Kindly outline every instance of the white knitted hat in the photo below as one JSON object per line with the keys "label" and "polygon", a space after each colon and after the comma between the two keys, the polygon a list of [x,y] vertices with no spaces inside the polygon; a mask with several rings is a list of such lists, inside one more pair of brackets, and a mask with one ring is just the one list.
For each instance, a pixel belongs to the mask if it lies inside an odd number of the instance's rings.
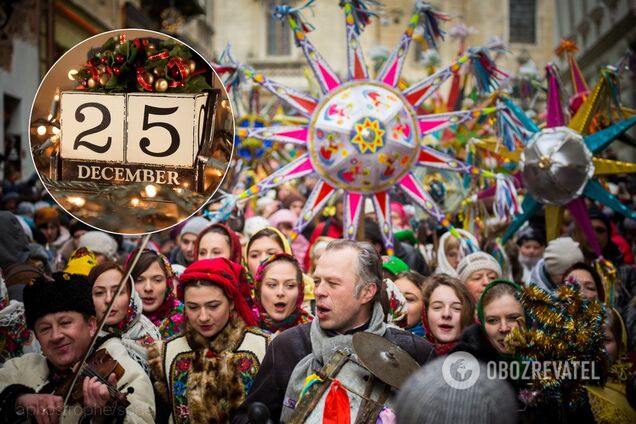
{"label": "white knitted hat", "polygon": [[190,218],[182,228],[180,233],[180,237],[186,234],[191,233],[197,236],[207,227],[212,224],[210,221],[200,216],[195,216]]}
{"label": "white knitted hat", "polygon": [[570,237],[562,237],[550,241],[545,249],[543,259],[544,257],[545,269],[549,275],[561,275],[574,264],[578,262],[583,262],[584,258],[582,251],[579,247],[579,243],[575,241]]}
{"label": "white knitted hat", "polygon": [[80,237],[78,248],[86,247],[94,253],[97,254],[101,254],[105,256],[110,260],[116,260],[117,256],[118,246],[116,240],[108,234],[100,231],[88,231]]}
{"label": "white knitted hat", "polygon": [[269,220],[261,216],[253,216],[247,219],[244,224],[243,233],[245,237],[249,238],[260,230],[270,226]]}
{"label": "white knitted hat", "polygon": [[494,257],[484,252],[480,251],[470,254],[462,259],[457,268],[458,278],[465,284],[472,273],[481,270],[490,270],[497,273],[497,278],[502,278],[502,270],[500,265]]}

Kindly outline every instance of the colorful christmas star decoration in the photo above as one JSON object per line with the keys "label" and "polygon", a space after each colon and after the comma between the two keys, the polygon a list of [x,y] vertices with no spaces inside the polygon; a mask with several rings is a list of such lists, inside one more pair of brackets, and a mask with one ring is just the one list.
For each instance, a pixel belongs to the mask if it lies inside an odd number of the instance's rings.
{"label": "colorful christmas star decoration", "polygon": [[235,140],[235,148],[237,156],[251,164],[262,159],[267,153],[272,151],[273,143],[269,140],[255,139],[248,136],[250,128],[262,128],[267,125],[267,121],[259,115],[244,115],[236,121]]}
{"label": "colorful christmas star decoration", "polygon": [[[595,91],[595,96],[601,96],[602,99],[596,107],[596,111],[600,114],[598,122],[594,122],[590,128],[592,130],[602,124],[614,121],[615,117],[623,118],[627,116],[633,116],[636,112],[634,109],[628,108],[621,104],[619,78],[622,71],[630,67],[624,64],[633,56],[633,52],[628,50],[619,60],[614,66],[606,66],[600,69],[602,84]],[[576,43],[570,39],[562,39],[555,52],[560,58],[567,58],[572,89],[572,94],[569,99],[568,104],[571,113],[575,114],[590,94],[590,91],[576,59],[575,54],[578,50]]]}
{"label": "colorful christmas star decoration", "polygon": [[371,78],[359,40],[360,33],[374,13],[369,6],[377,2],[358,0],[341,1],[345,16],[347,53],[347,75],[343,80],[324,59],[306,35],[312,28],[300,18],[303,7],[277,6],[274,15],[287,20],[293,32],[296,45],[302,50],[321,91],[319,98],[284,86],[244,65],[237,66],[242,78],[266,88],[308,119],[308,124],[249,129],[249,136],[302,146],[307,152],[239,195],[236,200],[244,200],[294,179],[316,174],[319,179],[308,199],[292,233],[292,239],[320,212],[339,189],[344,190],[344,237],[356,238],[360,216],[367,197],[372,199],[387,251],[393,253],[393,240],[390,215],[390,190],[396,186],[438,222],[460,238],[450,221],[411,170],[417,166],[489,177],[496,175],[468,165],[451,156],[422,145],[421,140],[424,135],[495,113],[496,107],[428,115],[417,115],[418,107],[437,90],[443,82],[467,67],[481,91],[487,92],[497,87],[497,78],[505,75],[496,68],[485,49],[470,49],[449,66],[403,90],[399,89],[398,83],[415,30],[422,28],[425,39],[433,48],[443,35],[438,22],[449,18],[422,1],[417,1],[414,13],[398,44],[381,69],[377,78]]}
{"label": "colorful christmas star decoration", "polygon": [[532,215],[543,207],[545,212],[547,240],[558,237],[563,210],[567,208],[572,214],[595,252],[600,256],[601,249],[592,227],[583,195],[633,219],[636,215],[605,189],[595,177],[623,173],[636,173],[636,164],[606,159],[597,156],[614,140],[636,124],[636,116],[621,120],[592,134],[588,133],[590,126],[596,118],[599,105],[606,100],[610,88],[611,68],[605,68],[593,90],[587,95],[568,124],[561,100],[558,72],[555,66],[550,64],[546,67],[548,86],[547,124],[542,130],[528,118],[525,113],[507,98],[503,98],[510,113],[524,128],[524,132],[531,134],[525,142],[521,137],[523,147],[510,151],[492,140],[477,141],[477,145],[519,165],[520,170],[517,177],[528,191],[522,204],[523,212],[515,218],[503,236],[504,241],[510,238]]}
{"label": "colorful christmas star decoration", "polygon": [[[363,122],[359,124],[355,124],[355,134],[351,141],[351,143],[358,146],[360,153],[375,153],[377,149],[382,147],[384,144],[384,140],[383,136],[386,131],[381,128],[382,126],[379,120],[371,120],[367,117],[363,117]],[[402,127],[396,131],[398,131],[407,127]]]}
{"label": "colorful christmas star decoration", "polygon": [[248,135],[251,128],[262,128],[268,125],[267,120],[258,114],[259,110],[258,93],[256,89],[249,92],[249,105],[245,108],[241,99],[240,80],[238,72],[239,63],[234,58],[228,45],[221,54],[219,59],[224,65],[213,64],[214,69],[221,75],[226,75],[224,82],[227,91],[231,97],[233,105],[234,113],[240,116],[236,121],[236,125],[234,143],[234,153],[241,161],[245,161],[252,168],[256,168],[260,160],[273,150],[273,144],[271,140],[254,139]]}

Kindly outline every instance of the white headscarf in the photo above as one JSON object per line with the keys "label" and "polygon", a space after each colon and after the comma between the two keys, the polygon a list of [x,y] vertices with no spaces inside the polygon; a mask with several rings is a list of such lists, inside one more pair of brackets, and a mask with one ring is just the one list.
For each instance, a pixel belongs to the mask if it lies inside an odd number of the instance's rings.
{"label": "white headscarf", "polygon": [[[443,273],[451,276],[455,278],[459,278],[456,269],[452,267],[448,261],[445,250],[445,244],[449,237],[454,237],[449,230],[448,232],[444,233],[440,239],[437,251],[437,266],[435,270],[435,274],[439,274]],[[479,245],[477,239],[470,233],[461,229],[456,229],[459,234],[465,239],[470,240],[477,248]],[[464,256],[471,252],[465,252],[460,241],[459,258],[460,262]]]}
{"label": "white headscarf", "polygon": [[158,328],[142,313],[142,302],[140,297],[135,289],[131,278],[129,278],[129,285],[131,294],[127,314],[123,321],[123,326],[105,326],[100,335],[115,334],[119,335],[130,356],[143,367],[146,372],[149,372],[147,352],[146,346],[156,341],[161,340],[161,335]]}

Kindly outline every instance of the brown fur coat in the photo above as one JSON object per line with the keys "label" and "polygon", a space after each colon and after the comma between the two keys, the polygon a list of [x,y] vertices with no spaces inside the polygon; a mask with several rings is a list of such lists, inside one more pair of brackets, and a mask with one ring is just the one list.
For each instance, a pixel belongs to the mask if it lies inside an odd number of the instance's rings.
{"label": "brown fur coat", "polygon": [[[249,352],[236,352],[242,341],[246,330],[245,325],[241,319],[232,318],[221,333],[211,340],[205,338],[188,326],[185,336],[194,354],[188,374],[187,381],[187,403],[190,421],[195,423],[222,422],[229,422],[230,412],[236,409],[243,401],[245,397],[245,389],[241,374],[240,361],[245,359]],[[149,351],[149,360],[155,379],[155,389],[174,407],[174,399],[170,399],[169,382],[164,368],[165,358],[162,358],[162,348],[158,345],[153,345]],[[257,367],[259,362],[256,358]]]}

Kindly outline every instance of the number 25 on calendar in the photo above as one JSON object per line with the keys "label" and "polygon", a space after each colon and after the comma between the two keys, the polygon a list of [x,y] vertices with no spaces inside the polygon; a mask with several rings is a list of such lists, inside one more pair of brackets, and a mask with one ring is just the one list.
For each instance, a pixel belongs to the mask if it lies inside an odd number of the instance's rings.
{"label": "number 25 on calendar", "polygon": [[62,98],[60,157],[66,159],[120,163],[163,165],[174,167],[193,167],[201,140],[206,107],[207,94],[151,94],[145,93],[113,94],[64,92]]}

